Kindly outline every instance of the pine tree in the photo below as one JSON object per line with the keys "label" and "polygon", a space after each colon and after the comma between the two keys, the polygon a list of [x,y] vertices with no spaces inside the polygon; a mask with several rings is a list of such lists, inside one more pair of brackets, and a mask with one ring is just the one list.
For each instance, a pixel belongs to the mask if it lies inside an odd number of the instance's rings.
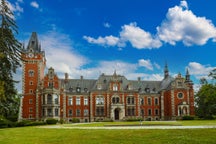
{"label": "pine tree", "polygon": [[11,112],[15,109],[10,107],[13,105],[17,105],[17,97],[16,99],[17,92],[14,85],[15,81],[13,79],[13,73],[16,73],[16,69],[20,66],[21,66],[21,43],[15,38],[15,34],[18,34],[18,28],[15,22],[13,13],[10,9],[6,0],[1,0],[0,9],[0,115],[7,117],[13,113]]}

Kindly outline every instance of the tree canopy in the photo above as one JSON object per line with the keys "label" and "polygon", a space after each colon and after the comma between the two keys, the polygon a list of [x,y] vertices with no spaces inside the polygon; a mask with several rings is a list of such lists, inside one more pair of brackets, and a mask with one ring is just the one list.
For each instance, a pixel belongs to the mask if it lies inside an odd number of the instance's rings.
{"label": "tree canopy", "polygon": [[21,44],[15,37],[16,34],[18,34],[18,28],[14,19],[14,15],[12,11],[10,9],[6,0],[1,0],[0,3],[0,115],[7,117],[12,114],[17,114],[17,109],[15,113],[14,111],[18,108],[13,107],[16,106],[18,101],[17,98],[17,92],[14,85],[15,81],[13,79],[13,73],[16,73],[16,69],[20,66],[21,66],[21,51],[22,49]]}
{"label": "tree canopy", "polygon": [[[213,118],[216,114],[216,84],[214,84],[212,80],[212,82],[213,83],[207,83],[209,82],[204,78],[203,78],[200,80],[202,85],[195,97],[196,102],[197,106],[196,113],[200,118],[204,118],[206,119]],[[216,69],[215,69],[210,72],[209,77],[213,80],[215,80],[216,80]]]}

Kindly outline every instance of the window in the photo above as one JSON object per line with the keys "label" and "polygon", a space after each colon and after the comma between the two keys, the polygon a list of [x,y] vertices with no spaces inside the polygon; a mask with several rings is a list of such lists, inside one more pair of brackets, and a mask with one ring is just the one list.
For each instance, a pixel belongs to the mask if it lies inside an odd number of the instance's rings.
{"label": "window", "polygon": [[33,92],[32,88],[31,90],[30,88],[29,93],[32,94]]}
{"label": "window", "polygon": [[104,97],[102,96],[97,96],[96,99],[96,104],[99,105],[104,105]]}
{"label": "window", "polygon": [[72,97],[68,97],[68,105],[73,105],[73,101]]}
{"label": "window", "polygon": [[120,101],[119,97],[113,97],[112,99],[112,103],[115,104],[121,103],[120,102]]}
{"label": "window", "polygon": [[158,105],[158,98],[155,98],[155,105]]}
{"label": "window", "polygon": [[33,118],[31,113],[30,115],[29,113],[29,119],[32,119]]}
{"label": "window", "polygon": [[177,82],[177,85],[178,87],[182,87],[183,86],[182,82]]}
{"label": "window", "polygon": [[84,99],[84,105],[88,105],[88,98],[86,96]]}
{"label": "window", "polygon": [[151,105],[151,98],[148,98],[148,105]]}
{"label": "window", "polygon": [[113,91],[118,91],[118,87],[117,84],[114,84],[113,87]]}
{"label": "window", "polygon": [[135,116],[135,108],[133,107],[128,107],[127,110],[127,115],[130,116]]}
{"label": "window", "polygon": [[135,104],[134,99],[134,98],[135,97],[131,96],[127,98],[127,104]]}
{"label": "window", "polygon": [[51,117],[52,115],[53,117],[52,111],[51,107],[50,109],[49,107],[47,110],[47,115]]}
{"label": "window", "polygon": [[80,97],[77,97],[76,100],[76,105],[80,105]]}
{"label": "window", "polygon": [[55,104],[59,104],[59,96],[56,94],[54,94],[54,98]]}
{"label": "window", "polygon": [[55,108],[55,116],[59,116],[59,109],[57,108]]}
{"label": "window", "polygon": [[32,104],[33,102],[33,100],[31,99],[29,99],[29,104]]}
{"label": "window", "polygon": [[54,85],[54,83],[52,82],[48,82],[48,87],[52,88]]}
{"label": "window", "polygon": [[84,116],[88,116],[89,112],[88,113],[88,109],[84,109]]}
{"label": "window", "polygon": [[45,116],[45,109],[43,107],[42,112],[42,116]]}
{"label": "window", "polygon": [[53,95],[49,94],[47,96],[47,104],[52,104],[52,96]]}
{"label": "window", "polygon": [[34,75],[34,70],[29,70],[28,73],[29,77],[33,77]]}
{"label": "window", "polygon": [[77,109],[76,112],[76,116],[80,116],[80,109]]}
{"label": "window", "polygon": [[179,92],[181,93],[178,93],[178,98],[181,99],[183,98],[183,93]]}
{"label": "window", "polygon": [[72,116],[73,113],[72,109],[69,109],[68,111],[68,115],[71,116]]}
{"label": "window", "polygon": [[144,105],[144,98],[141,98],[140,101],[140,105]]}
{"label": "window", "polygon": [[148,109],[148,114],[150,117],[151,113],[151,109]]}
{"label": "window", "polygon": [[79,87],[77,87],[76,90],[76,92],[80,93],[81,92],[81,88]]}
{"label": "window", "polygon": [[34,112],[33,111],[32,107],[30,107],[29,110],[30,113]]}
{"label": "window", "polygon": [[101,84],[97,84],[97,89],[100,90],[102,89],[102,85]]}
{"label": "window", "polygon": [[96,116],[104,116],[104,107],[97,107],[96,110]]}
{"label": "window", "polygon": [[155,109],[155,115],[159,115],[159,113],[158,109]]}
{"label": "window", "polygon": [[31,81],[30,80],[29,85],[33,85],[33,81]]}
{"label": "window", "polygon": [[144,109],[141,109],[141,115],[143,118],[144,114]]}

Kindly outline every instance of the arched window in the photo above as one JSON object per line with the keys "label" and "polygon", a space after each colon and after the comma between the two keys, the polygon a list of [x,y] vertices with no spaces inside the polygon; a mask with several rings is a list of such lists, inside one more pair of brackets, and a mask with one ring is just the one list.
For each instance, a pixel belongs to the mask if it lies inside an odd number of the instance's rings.
{"label": "arched window", "polygon": [[119,97],[113,97],[112,99],[112,103],[115,104],[121,103],[120,102],[120,101]]}
{"label": "arched window", "polygon": [[33,77],[34,75],[34,70],[29,70],[28,73],[29,77]]}

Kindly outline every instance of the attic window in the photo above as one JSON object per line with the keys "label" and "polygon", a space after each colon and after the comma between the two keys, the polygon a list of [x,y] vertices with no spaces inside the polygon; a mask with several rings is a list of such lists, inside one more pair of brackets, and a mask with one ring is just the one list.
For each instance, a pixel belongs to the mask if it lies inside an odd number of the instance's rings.
{"label": "attic window", "polygon": [[104,83],[108,82],[106,81],[108,80],[104,79]]}
{"label": "attic window", "polygon": [[150,93],[150,88],[145,88],[146,93]]}
{"label": "attic window", "polygon": [[88,92],[88,88],[84,88],[84,91],[87,92]]}
{"label": "attic window", "polygon": [[77,87],[76,90],[77,92],[81,92],[81,88],[79,87]]}
{"label": "attic window", "polygon": [[71,86],[69,89],[70,92],[73,92],[73,88]]}

